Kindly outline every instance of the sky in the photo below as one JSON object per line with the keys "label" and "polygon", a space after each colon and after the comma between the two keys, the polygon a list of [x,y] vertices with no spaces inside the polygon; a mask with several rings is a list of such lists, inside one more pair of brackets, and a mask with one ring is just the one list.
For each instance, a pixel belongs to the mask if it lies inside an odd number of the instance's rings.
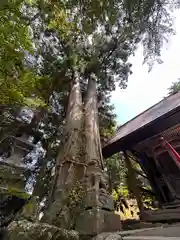
{"label": "sky", "polygon": [[180,76],[180,10],[176,10],[174,14],[175,18],[174,22],[176,33],[176,35],[170,37],[169,41],[162,49],[162,56],[163,64],[155,64],[151,72],[148,73],[148,65],[142,65],[143,59],[143,50],[141,46],[136,52],[134,56],[129,59],[133,66],[132,67],[133,74],[129,78],[128,83],[128,87],[124,90],[117,87],[115,91],[112,95],[112,102],[115,106],[115,112],[117,115],[117,119],[118,125],[122,124],[126,122],[153,105],[160,101],[163,97],[167,96],[168,90],[172,83],[177,81]]}

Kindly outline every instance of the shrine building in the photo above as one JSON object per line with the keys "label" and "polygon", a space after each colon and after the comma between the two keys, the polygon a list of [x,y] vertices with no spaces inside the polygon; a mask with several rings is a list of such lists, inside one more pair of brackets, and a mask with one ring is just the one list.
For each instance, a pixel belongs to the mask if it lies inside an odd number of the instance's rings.
{"label": "shrine building", "polygon": [[128,157],[138,162],[142,170],[143,174],[148,180],[152,189],[152,193],[160,204],[160,208],[165,210],[160,212],[160,210],[153,213],[151,220],[154,218],[163,219],[169,217],[173,218],[173,213],[175,218],[180,219],[180,144],[180,92],[165,98],[156,104],[140,114],[120,127],[115,135],[107,143],[102,150],[104,158],[107,158],[118,152],[122,152],[126,153]]}

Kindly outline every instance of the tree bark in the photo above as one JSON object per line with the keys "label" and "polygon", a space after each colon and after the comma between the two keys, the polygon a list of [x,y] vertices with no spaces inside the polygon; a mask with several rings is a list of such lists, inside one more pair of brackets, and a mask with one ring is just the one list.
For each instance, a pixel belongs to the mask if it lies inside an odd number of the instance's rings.
{"label": "tree bark", "polygon": [[96,162],[96,163],[100,168],[104,169],[103,159],[102,155],[100,138],[99,129],[98,114],[97,101],[96,82],[96,77],[93,75],[91,75],[88,81],[87,94],[86,93],[85,106],[85,126],[86,142],[87,162],[92,161]]}
{"label": "tree bark", "polygon": [[61,189],[63,185],[68,184],[72,185],[75,182],[80,178],[84,170],[84,166],[78,171],[75,163],[84,163],[84,155],[82,152],[82,143],[83,121],[83,109],[82,98],[79,79],[77,75],[76,75],[70,91],[68,105],[65,122],[64,133],[64,140],[60,146],[59,152],[58,154],[56,168],[57,173],[56,180],[57,178],[57,183],[56,187]]}

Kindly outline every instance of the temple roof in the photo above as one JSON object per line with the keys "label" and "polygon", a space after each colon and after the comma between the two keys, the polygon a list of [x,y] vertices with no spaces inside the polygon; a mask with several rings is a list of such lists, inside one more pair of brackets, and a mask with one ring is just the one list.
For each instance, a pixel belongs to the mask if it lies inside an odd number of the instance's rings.
{"label": "temple roof", "polygon": [[[104,157],[108,157],[117,152],[125,148],[128,148],[142,140],[152,136],[169,127],[169,125],[175,124],[175,120],[177,123],[177,116],[170,120],[170,117],[167,121],[167,117],[180,111],[180,92],[165,98],[164,99],[148,109],[137,116],[120,127],[115,136],[110,139],[103,149],[103,153]],[[129,147],[124,145],[129,144]]]}

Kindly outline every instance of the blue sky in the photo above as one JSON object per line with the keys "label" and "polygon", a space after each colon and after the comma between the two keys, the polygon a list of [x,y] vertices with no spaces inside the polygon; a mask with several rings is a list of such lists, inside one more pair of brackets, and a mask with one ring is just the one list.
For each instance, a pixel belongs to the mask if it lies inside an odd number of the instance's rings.
{"label": "blue sky", "polygon": [[115,112],[117,115],[117,120],[118,124],[122,124],[134,117],[138,114],[150,107],[161,100],[167,95],[167,89],[171,86],[172,82],[175,82],[180,76],[180,10],[177,10],[174,15],[175,15],[175,25],[176,35],[171,37],[168,43],[163,47],[162,52],[162,60],[165,62],[161,65],[155,64],[151,72],[148,73],[148,65],[142,65],[143,59],[143,50],[140,46],[134,57],[132,57],[128,60],[133,64],[132,68],[133,74],[129,78],[128,83],[128,87],[124,90],[117,88],[115,92],[112,95],[112,102],[115,106]]}

